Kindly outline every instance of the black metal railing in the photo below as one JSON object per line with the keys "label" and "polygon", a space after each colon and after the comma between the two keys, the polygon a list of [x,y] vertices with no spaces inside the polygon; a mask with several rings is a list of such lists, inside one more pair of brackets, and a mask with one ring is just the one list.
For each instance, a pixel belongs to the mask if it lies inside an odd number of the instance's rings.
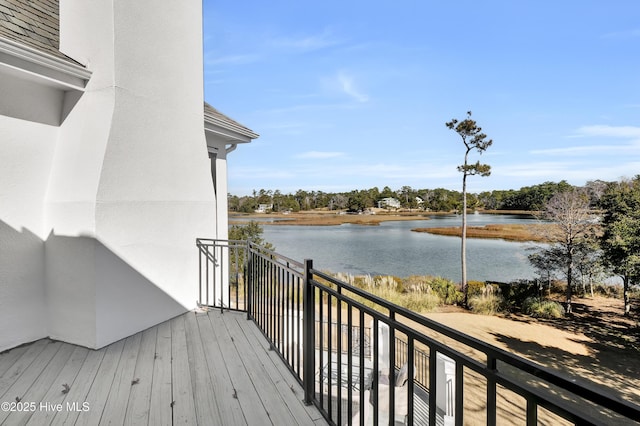
{"label": "black metal railing", "polygon": [[247,241],[233,240],[220,240],[197,238],[196,243],[199,254],[199,301],[200,305],[246,311],[246,277],[247,255],[249,248]]}
{"label": "black metal railing", "polygon": [[[608,393],[605,389],[547,368],[464,334],[389,302],[313,268],[312,261],[298,262],[248,242],[197,240],[201,256],[201,304],[242,309],[260,328],[305,390],[305,402],[316,405],[330,424],[342,425],[403,423],[432,425],[477,423],[494,425],[499,423],[548,424],[634,424],[640,420],[640,407]],[[213,289],[204,291],[225,272],[238,275],[227,279],[230,290]],[[238,250],[238,262],[245,258],[246,264],[224,264],[236,258],[228,254],[217,254],[218,246],[227,251]],[[215,304],[217,294],[232,294],[221,299],[229,303]],[[210,269],[219,271],[209,280]]]}

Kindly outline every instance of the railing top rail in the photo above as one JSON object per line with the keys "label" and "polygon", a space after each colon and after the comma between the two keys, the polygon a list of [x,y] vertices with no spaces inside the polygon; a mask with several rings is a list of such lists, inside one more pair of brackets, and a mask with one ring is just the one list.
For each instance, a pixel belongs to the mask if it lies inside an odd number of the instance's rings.
{"label": "railing top rail", "polygon": [[251,249],[255,249],[259,253],[265,256],[269,257],[282,263],[283,262],[287,264],[291,267],[299,268],[300,270],[304,269],[304,263],[300,262],[286,256],[280,254],[272,250],[267,249],[264,247],[249,241],[249,245]]}
{"label": "railing top rail", "polygon": [[206,238],[196,238],[196,244],[199,245],[246,245],[246,240],[226,240]]}
{"label": "railing top rail", "polygon": [[[395,328],[404,331],[410,330],[411,334],[419,335],[421,339],[433,340],[432,339],[398,322],[398,315],[455,340],[483,353],[489,358],[498,360],[515,367],[538,378],[558,386],[578,396],[597,403],[628,417],[637,419],[640,414],[640,406],[612,395],[606,394],[592,384],[568,376],[537,364],[526,359],[432,320],[372,294],[366,291],[335,278],[324,272],[313,269],[310,272],[312,277],[317,276],[344,290],[369,300],[393,313],[395,319],[385,316],[389,322],[393,322]],[[380,318],[382,314],[362,305],[363,309]],[[337,296],[346,297],[338,292],[327,287],[327,291]],[[314,286],[324,286],[319,282],[312,279]]]}

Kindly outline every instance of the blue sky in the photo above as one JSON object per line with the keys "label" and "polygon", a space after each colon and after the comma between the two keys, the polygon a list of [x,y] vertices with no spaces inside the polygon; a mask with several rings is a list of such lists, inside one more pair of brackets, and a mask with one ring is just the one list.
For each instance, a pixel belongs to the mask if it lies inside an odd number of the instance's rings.
{"label": "blue sky", "polygon": [[594,179],[615,180],[640,174],[640,2],[636,0],[593,1],[499,0],[440,2],[433,1],[287,0],[257,1],[204,0],[204,53],[205,99],[219,110],[260,134],[260,138],[235,150],[228,158],[230,194],[247,195],[254,189],[279,189],[285,193],[300,189],[338,192],[377,186],[461,189],[461,175],[455,167],[463,162],[463,146],[459,136],[444,125],[453,118],[464,118],[467,110],[494,142],[485,154],[470,158],[492,165],[491,177],[471,177],[468,190],[515,189],[548,181],[566,180],[577,186]]}

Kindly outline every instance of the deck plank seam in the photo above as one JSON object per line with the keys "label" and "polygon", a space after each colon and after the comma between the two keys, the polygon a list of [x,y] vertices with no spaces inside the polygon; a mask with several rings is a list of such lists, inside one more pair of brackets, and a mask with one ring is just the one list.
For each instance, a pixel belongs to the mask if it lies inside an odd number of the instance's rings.
{"label": "deck plank seam", "polygon": [[[233,382],[223,358],[220,346],[217,341],[213,344],[216,336],[211,318],[208,312],[204,312],[203,315],[198,316],[198,322],[200,330],[205,333],[202,337],[204,342],[208,342],[204,348],[206,361],[208,366],[211,378],[214,384],[214,391],[221,391],[221,395],[216,395],[215,402],[221,415],[225,418],[229,415],[229,421],[240,420],[237,416],[240,416],[243,423],[247,425],[248,421],[242,409],[240,402],[236,399],[231,401],[224,406],[220,405],[225,403],[222,398],[231,396],[234,388]],[[215,368],[215,360],[222,364],[224,368],[220,368],[218,372]],[[228,385],[229,389],[225,389]]]}
{"label": "deck plank seam", "polygon": [[[218,342],[223,342],[223,334],[229,337],[229,348],[233,347],[234,356],[232,360],[225,356],[225,351],[221,349],[221,356],[226,370],[231,382],[234,391],[233,398],[237,399],[239,403],[247,424],[251,423],[250,419],[247,415],[245,408],[245,400],[243,392],[251,392],[246,394],[247,398],[251,398],[251,395],[257,395],[262,407],[262,411],[266,416],[268,412],[265,408],[262,400],[259,396],[254,384],[249,381],[249,388],[245,389],[240,384],[243,378],[247,378],[246,370],[246,366],[243,364],[237,348],[226,324],[227,320],[222,312],[214,309],[209,311],[209,317],[214,333],[214,339]],[[244,374],[237,379],[234,379],[234,375],[230,368],[232,361],[239,361],[242,365],[243,372]],[[213,321],[217,321],[220,323],[217,328]],[[249,414],[255,414],[252,410]],[[240,394],[237,393],[240,389]]]}
{"label": "deck plank seam", "polygon": [[[258,353],[255,346],[251,344],[252,340],[248,338],[247,334],[235,317],[228,320],[235,322],[240,333],[236,340],[232,341],[237,351],[240,352],[240,344],[247,347],[250,353],[245,354],[261,365],[260,368],[264,373],[266,367]],[[290,418],[294,417],[280,392],[276,392],[276,395],[265,395],[265,397],[260,399],[263,406],[268,415],[270,420],[274,425],[278,424],[276,417],[282,414],[277,410],[270,411],[265,403],[268,398],[274,397],[279,404],[274,404],[274,408],[278,406],[285,407]],[[249,364],[249,360],[243,357],[241,361],[250,380],[256,392],[260,392],[256,384],[259,378],[253,372],[255,367]],[[277,390],[277,385],[269,375],[265,375],[264,379],[271,384]],[[225,324],[229,330],[229,327],[225,320]]]}

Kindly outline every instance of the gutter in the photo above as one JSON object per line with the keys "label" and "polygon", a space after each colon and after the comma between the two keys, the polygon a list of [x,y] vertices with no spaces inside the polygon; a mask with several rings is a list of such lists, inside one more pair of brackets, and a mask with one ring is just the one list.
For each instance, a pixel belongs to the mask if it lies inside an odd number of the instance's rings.
{"label": "gutter", "polygon": [[80,65],[75,64],[63,59],[5,38],[0,38],[0,64],[17,71],[26,73],[38,79],[42,79],[51,84],[69,89],[84,91],[85,87],[91,76],[92,72]]}

